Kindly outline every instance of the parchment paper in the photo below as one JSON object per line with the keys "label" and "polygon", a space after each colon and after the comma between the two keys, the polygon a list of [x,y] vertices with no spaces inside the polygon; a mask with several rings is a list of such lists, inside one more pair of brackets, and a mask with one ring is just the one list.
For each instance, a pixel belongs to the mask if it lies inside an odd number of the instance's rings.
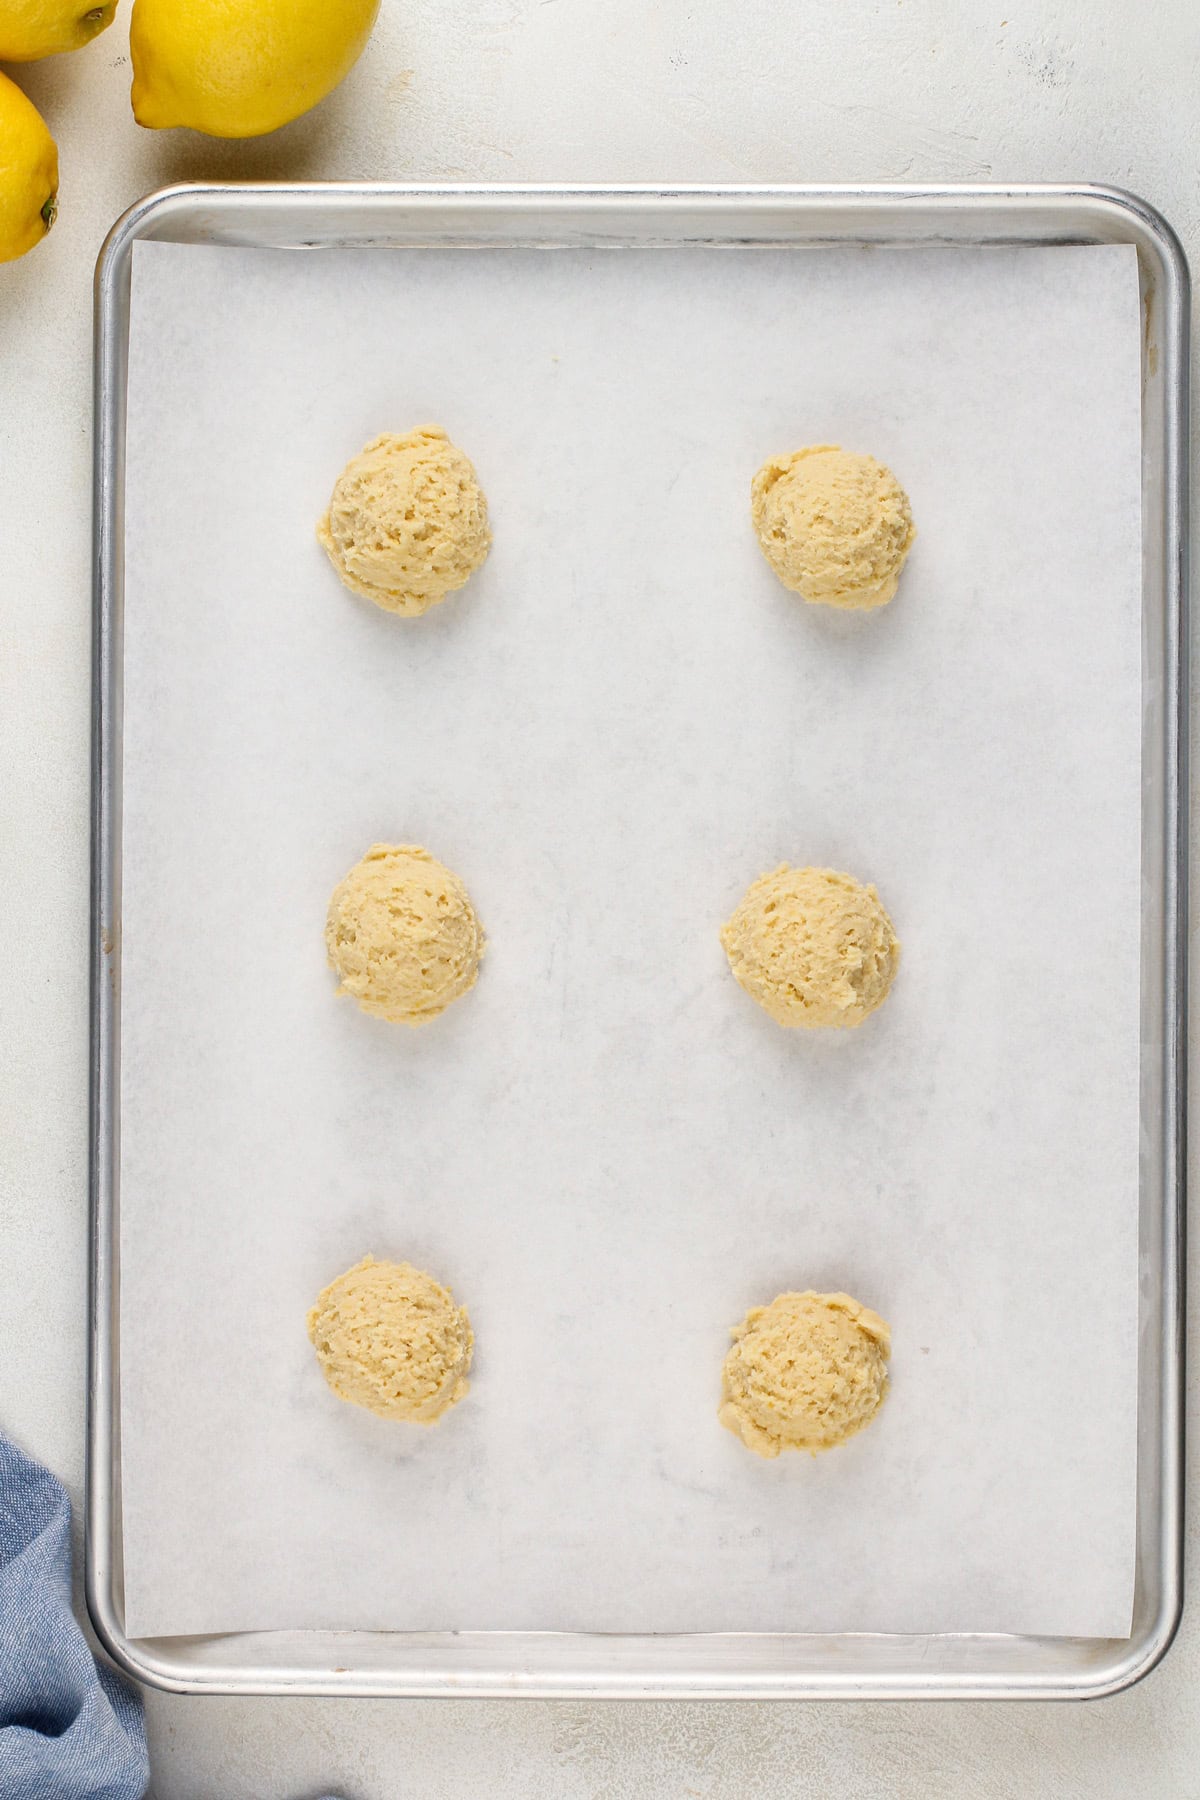
{"label": "parchment paper", "polygon": [[[1127,1634],[1133,1577],[1138,1089],[1139,787],[1139,329],[1133,250],[276,253],[145,244],[136,248],[129,405],[123,895],[121,1367],[127,1627],[134,1636],[275,1627],[898,1630]],[[312,534],[341,464],[373,434],[437,420],[475,459],[495,523],[492,558],[462,594],[417,624],[393,620],[340,588]],[[803,1286],[849,1289],[892,1322],[893,1391],[877,1423],[836,1455],[758,1461],[715,1421],[726,1334],[749,1305]],[[904,941],[903,969],[887,1007],[852,1034],[783,1032],[731,980],[716,933],[749,881],[782,860],[832,865],[876,882]],[[465,878],[490,938],[479,988],[423,1031],[388,1028],[335,997],[321,938],[329,890],[374,839],[423,842]],[[817,440],[872,450],[908,487],[920,533],[897,601],[877,616],[841,617],[785,593],[762,561],[748,522],[748,481],[767,454]],[[428,1266],[469,1306],[479,1345],[470,1397],[434,1431],[391,1425],[338,1403],[321,1381],[304,1329],[316,1290],[368,1250]]]}

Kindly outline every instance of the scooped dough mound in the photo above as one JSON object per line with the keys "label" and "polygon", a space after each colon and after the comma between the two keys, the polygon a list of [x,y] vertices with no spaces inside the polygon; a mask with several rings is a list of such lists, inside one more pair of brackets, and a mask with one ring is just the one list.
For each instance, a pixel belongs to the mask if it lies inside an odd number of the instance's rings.
{"label": "scooped dough mound", "polygon": [[720,934],[732,972],[742,988],[780,1024],[787,1027],[856,1027],[886,999],[900,961],[900,943],[874,886],[864,886],[847,874],[820,868],[793,869],[785,864],[753,883]]}
{"label": "scooped dough mound", "polygon": [[335,484],[329,509],[316,531],[344,585],[385,609],[409,617],[421,615],[464,584],[486,558],[491,543],[486,503],[470,459],[450,441],[442,428],[431,424],[402,435],[382,434],[349,462]]}
{"label": "scooped dough mound", "polygon": [[386,1020],[418,1026],[435,1017],[474,985],[484,947],[484,933],[462,880],[420,846],[374,844],[332,892],[325,933],[329,965],[339,977],[338,992],[352,996],[362,1010]]}
{"label": "scooped dough mound", "polygon": [[871,1422],[887,1393],[890,1327],[875,1313],[844,1293],[825,1294],[785,1292],[764,1307],[753,1307],[732,1331],[734,1342],[724,1361],[720,1421],[758,1455],[773,1459],[783,1450],[823,1451],[840,1444]]}
{"label": "scooped dough mound", "polygon": [[752,482],[752,518],[764,555],[783,584],[809,601],[847,609],[869,609],[885,604],[896,594],[900,573],[915,536],[909,500],[892,472],[870,456],[846,452],[836,446],[819,445],[768,460]]}
{"label": "scooped dough mound", "polygon": [[466,1310],[456,1305],[450,1292],[429,1275],[407,1263],[377,1262],[370,1254],[323,1289],[307,1316],[308,1333],[327,1383],[339,1398],[383,1417],[430,1425],[467,1394],[474,1339]]}

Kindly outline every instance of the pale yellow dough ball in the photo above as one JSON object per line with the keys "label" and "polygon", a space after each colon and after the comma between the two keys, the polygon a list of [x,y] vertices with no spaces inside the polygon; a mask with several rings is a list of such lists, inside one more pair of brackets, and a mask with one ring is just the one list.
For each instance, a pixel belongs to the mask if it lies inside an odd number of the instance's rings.
{"label": "pale yellow dough ball", "polygon": [[781,1293],[768,1306],[752,1308],[732,1333],[734,1342],[724,1361],[719,1419],[755,1453],[771,1459],[784,1450],[824,1451],[841,1444],[872,1421],[888,1390],[889,1326],[875,1313],[844,1293],[822,1294],[808,1291]]}
{"label": "pale yellow dough ball", "polygon": [[869,455],[853,454],[833,445],[818,445],[770,459],[755,475],[752,485],[751,517],[764,555],[783,584],[809,601],[847,609],[872,609],[892,600],[915,533],[908,497],[891,471]]}
{"label": "pale yellow dough ball", "polygon": [[363,1011],[390,1021],[417,1026],[437,1016],[474,985],[486,940],[463,881],[422,846],[374,844],[336,887],[329,903],[325,936],[329,964],[339,978],[338,992],[352,997]]}
{"label": "pale yellow dough ball", "polygon": [[407,1263],[376,1261],[370,1254],[323,1289],[307,1316],[307,1331],[327,1383],[339,1398],[386,1418],[431,1426],[466,1394],[474,1341],[467,1313],[433,1277]]}
{"label": "pale yellow dough ball", "polygon": [[887,998],[900,961],[900,942],[874,887],[862,885],[848,874],[821,868],[793,869],[786,863],[753,883],[720,934],[732,973],[746,992],[784,1027],[856,1027]]}
{"label": "pale yellow dough ball", "polygon": [[427,425],[400,436],[384,433],[350,461],[335,484],[329,508],[316,532],[343,584],[388,611],[407,617],[420,616],[463,585],[485,560],[491,544],[486,501],[469,458],[449,440],[441,426]]}

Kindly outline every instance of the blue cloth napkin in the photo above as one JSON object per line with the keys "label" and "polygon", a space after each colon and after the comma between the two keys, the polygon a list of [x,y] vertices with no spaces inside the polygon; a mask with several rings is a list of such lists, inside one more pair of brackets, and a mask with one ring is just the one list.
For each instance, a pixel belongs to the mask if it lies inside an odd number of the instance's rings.
{"label": "blue cloth napkin", "polygon": [[149,1773],[141,1698],[118,1675],[96,1664],[71,1609],[70,1501],[60,1481],[0,1436],[0,1793],[4,1800],[140,1800],[148,1785]]}

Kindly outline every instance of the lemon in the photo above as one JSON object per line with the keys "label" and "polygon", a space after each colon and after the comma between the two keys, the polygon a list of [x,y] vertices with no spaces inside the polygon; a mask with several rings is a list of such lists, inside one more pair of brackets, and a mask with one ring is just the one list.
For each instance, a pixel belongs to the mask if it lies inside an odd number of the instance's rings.
{"label": "lemon", "polygon": [[0,262],[14,260],[42,240],[55,219],[58,181],[57,147],[41,115],[18,87],[0,73]]}
{"label": "lemon", "polygon": [[118,0],[105,0],[99,4],[89,4],[87,0],[0,0],[0,61],[27,61],[83,47],[112,23]]}
{"label": "lemon", "polygon": [[135,0],[131,17],[132,103],[136,121],[150,128],[185,126],[219,137],[250,137],[271,131],[309,110],[341,81],[364,49],[380,0]]}

